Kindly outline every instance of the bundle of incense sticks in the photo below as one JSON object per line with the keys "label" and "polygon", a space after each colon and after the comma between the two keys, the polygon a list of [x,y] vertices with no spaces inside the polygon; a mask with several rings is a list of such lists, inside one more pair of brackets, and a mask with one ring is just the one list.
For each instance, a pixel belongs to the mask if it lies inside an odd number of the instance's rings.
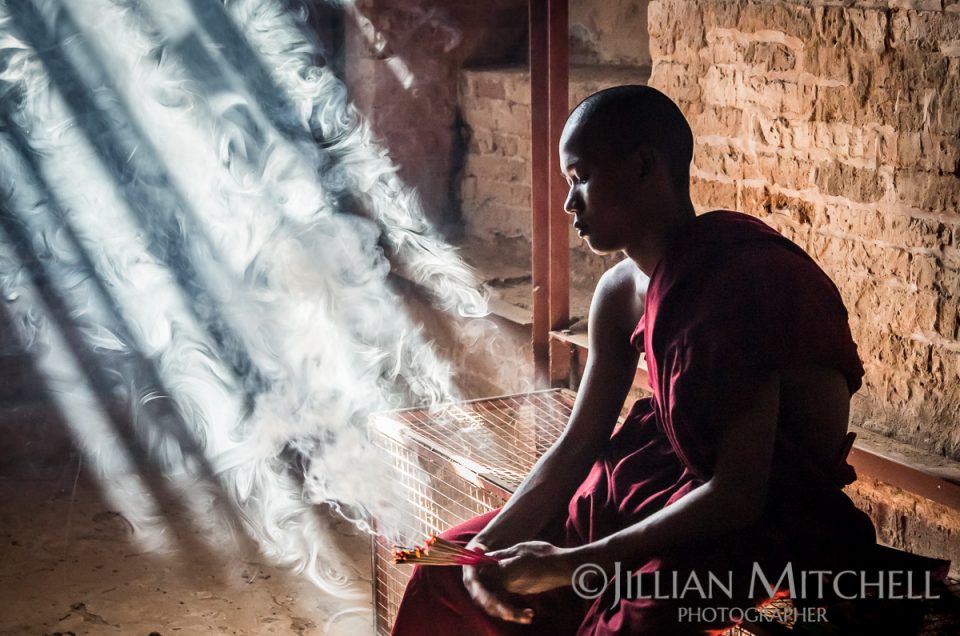
{"label": "bundle of incense sticks", "polygon": [[455,566],[463,565],[478,566],[497,564],[498,559],[475,550],[468,549],[460,545],[433,535],[426,540],[424,547],[405,548],[395,547],[393,554],[393,560],[394,564],[409,563],[418,565]]}

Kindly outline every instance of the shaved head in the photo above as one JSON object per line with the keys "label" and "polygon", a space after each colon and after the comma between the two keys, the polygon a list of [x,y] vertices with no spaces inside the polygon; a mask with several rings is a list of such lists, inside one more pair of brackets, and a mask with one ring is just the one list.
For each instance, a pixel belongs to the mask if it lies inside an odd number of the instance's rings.
{"label": "shaved head", "polygon": [[626,85],[606,89],[589,96],[576,107],[568,118],[564,131],[565,140],[575,136],[587,138],[589,150],[602,154],[615,161],[624,159],[642,145],[653,148],[666,164],[672,182],[679,190],[689,189],[689,169],[693,152],[693,135],[684,115],[673,101],[656,89],[643,85]]}

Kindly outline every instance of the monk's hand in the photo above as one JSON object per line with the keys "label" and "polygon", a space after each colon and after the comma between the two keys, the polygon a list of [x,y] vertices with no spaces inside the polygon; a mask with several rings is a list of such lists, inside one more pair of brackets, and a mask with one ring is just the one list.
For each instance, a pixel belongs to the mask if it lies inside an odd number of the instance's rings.
{"label": "monk's hand", "polygon": [[521,542],[507,549],[490,552],[489,555],[500,559],[499,564],[490,568],[497,583],[506,591],[517,594],[534,594],[571,585],[574,568],[572,557],[573,550],[558,547],[546,542],[538,541]]}
{"label": "monk's hand", "polygon": [[[496,567],[484,567],[482,574],[479,568],[471,566],[463,566],[463,582],[470,596],[488,615],[512,622],[527,624],[533,620],[533,611],[529,608],[521,608],[506,600],[506,593],[496,585],[492,583],[487,574]],[[478,542],[472,541],[465,547],[487,553],[487,547]]]}

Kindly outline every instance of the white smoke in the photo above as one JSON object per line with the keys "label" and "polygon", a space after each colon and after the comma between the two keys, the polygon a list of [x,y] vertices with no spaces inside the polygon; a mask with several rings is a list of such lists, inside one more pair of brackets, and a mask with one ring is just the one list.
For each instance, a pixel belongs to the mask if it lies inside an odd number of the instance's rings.
{"label": "white smoke", "polygon": [[[388,470],[366,440],[365,417],[374,410],[413,403],[434,403],[454,397],[449,364],[436,355],[387,281],[392,266],[430,290],[438,306],[460,316],[480,316],[487,310],[470,271],[425,221],[414,192],[398,180],[395,167],[349,101],[344,87],[328,68],[314,65],[319,53],[303,33],[303,14],[268,0],[90,0],[68,4],[53,0],[0,1],[0,204],[0,291],[79,444],[104,481],[120,483],[146,466],[181,484],[186,476],[221,496],[224,506],[265,554],[304,571],[317,584],[336,592],[344,583],[320,556],[326,546],[312,503],[332,502],[360,525],[375,521],[389,531],[398,513]],[[133,518],[144,532],[155,519],[161,496],[138,484]]]}

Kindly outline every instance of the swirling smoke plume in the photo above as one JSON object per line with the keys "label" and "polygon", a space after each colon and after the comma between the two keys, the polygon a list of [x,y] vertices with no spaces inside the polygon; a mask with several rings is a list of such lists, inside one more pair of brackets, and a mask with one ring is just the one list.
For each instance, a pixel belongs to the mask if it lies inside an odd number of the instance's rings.
{"label": "swirling smoke plume", "polygon": [[[414,192],[399,181],[393,164],[350,102],[296,5],[268,0],[5,0],[0,8],[0,290],[13,330],[28,349],[86,464],[101,482],[105,497],[135,525],[138,539],[148,550],[176,540],[160,530],[164,498],[183,498],[196,514],[218,514],[274,561],[297,569],[333,593],[343,585],[336,571],[326,566],[315,504],[326,501],[358,525],[388,532],[400,511],[385,464],[366,441],[366,418],[371,411],[411,404],[435,404],[455,397],[450,362],[438,355],[387,280],[392,269],[417,282],[452,320],[464,321],[487,311],[471,272],[426,222]],[[215,493],[213,508],[189,501],[198,492]]]}

